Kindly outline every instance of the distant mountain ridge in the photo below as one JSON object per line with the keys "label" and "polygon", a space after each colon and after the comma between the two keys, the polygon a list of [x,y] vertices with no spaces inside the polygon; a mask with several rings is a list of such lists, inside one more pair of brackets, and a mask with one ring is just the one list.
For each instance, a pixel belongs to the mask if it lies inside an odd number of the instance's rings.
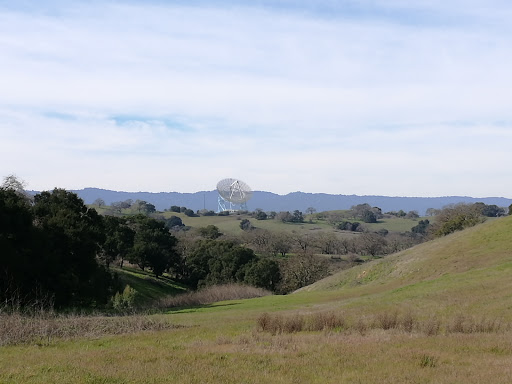
{"label": "distant mountain ridge", "polygon": [[[354,205],[365,203],[379,207],[385,212],[402,210],[407,211],[416,210],[423,216],[428,208],[441,208],[449,204],[482,202],[489,205],[495,204],[501,207],[507,207],[512,203],[512,199],[497,197],[476,198],[463,196],[427,197],[399,197],[379,196],[337,195],[332,194],[295,192],[284,195],[261,191],[254,191],[252,199],[247,203],[249,211],[260,208],[266,211],[288,211],[299,210],[304,212],[308,207],[313,207],[319,212],[323,211],[347,209]],[[96,188],[87,188],[79,190],[72,190],[77,194],[88,204],[92,204],[96,199],[101,198],[109,205],[114,202],[130,199],[135,200],[143,200],[155,205],[158,210],[163,211],[173,205],[184,206],[193,210],[205,209],[216,211],[218,204],[217,199],[218,195],[217,191],[202,191],[193,193],[163,192],[156,193],[148,192],[129,192],[115,191]]]}

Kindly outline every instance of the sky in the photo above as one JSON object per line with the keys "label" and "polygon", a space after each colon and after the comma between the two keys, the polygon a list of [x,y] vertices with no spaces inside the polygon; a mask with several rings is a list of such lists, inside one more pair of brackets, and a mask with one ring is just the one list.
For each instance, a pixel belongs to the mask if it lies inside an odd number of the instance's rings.
{"label": "sky", "polygon": [[285,194],[295,191],[351,195],[512,197],[512,2],[505,0],[366,0],[156,1],[69,1],[0,0],[0,177],[14,174],[26,181],[30,190],[99,188],[122,191],[187,192],[214,190],[219,179],[239,178],[256,190]]}

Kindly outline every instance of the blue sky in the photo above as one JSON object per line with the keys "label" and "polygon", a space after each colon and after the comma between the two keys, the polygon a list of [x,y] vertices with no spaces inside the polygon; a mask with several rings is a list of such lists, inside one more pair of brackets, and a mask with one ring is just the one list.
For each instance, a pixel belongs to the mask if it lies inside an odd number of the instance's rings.
{"label": "blue sky", "polygon": [[512,125],[512,3],[505,1],[376,0],[362,1],[134,1],[0,1],[0,177],[13,173],[27,181],[30,189],[98,187],[117,190],[190,192],[214,189],[218,180],[229,177],[240,178],[253,188],[283,194],[294,191],[397,196],[434,196],[455,195],[512,197],[511,159]]}

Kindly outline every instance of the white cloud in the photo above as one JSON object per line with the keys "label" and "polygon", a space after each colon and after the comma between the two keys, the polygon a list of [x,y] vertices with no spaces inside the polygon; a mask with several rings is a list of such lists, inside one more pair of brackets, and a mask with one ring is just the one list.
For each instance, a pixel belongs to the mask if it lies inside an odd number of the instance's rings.
{"label": "white cloud", "polygon": [[374,2],[375,9],[392,7],[399,15],[403,10],[436,14],[435,22],[411,23],[379,16],[326,17],[322,15],[251,8],[204,7],[111,3],[70,3],[53,13],[0,10],[0,173],[16,172],[36,188],[97,186],[114,189],[191,191],[214,188],[217,179],[239,175],[255,188],[284,193],[296,190],[353,194],[430,195],[466,194],[511,196],[504,166],[512,160],[506,145],[510,142],[512,115],[509,104],[512,91],[510,26],[503,19],[512,9],[505,3],[474,3],[460,12],[461,21],[448,26],[436,19],[457,15],[457,7],[439,2],[396,2]]}

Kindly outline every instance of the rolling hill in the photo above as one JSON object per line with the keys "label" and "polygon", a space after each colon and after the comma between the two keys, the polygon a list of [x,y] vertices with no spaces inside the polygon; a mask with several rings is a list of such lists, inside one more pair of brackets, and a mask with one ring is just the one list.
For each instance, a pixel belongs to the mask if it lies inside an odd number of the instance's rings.
{"label": "rolling hill", "polygon": [[[210,383],[391,383],[395,384],[422,383],[506,384],[512,381],[512,217],[505,217],[417,246],[408,250],[343,271],[287,296],[269,296],[256,299],[221,302],[210,305],[174,310],[150,317],[180,325],[175,329],[105,337],[98,339],[61,340],[46,344],[13,346],[0,349],[0,382],[141,383],[151,382]],[[342,325],[318,331],[297,328],[301,317],[332,313],[346,319]],[[262,326],[262,318],[293,326],[282,332],[266,332]],[[410,330],[405,325],[385,327],[383,321],[393,319],[393,313],[399,313],[400,319],[409,319],[403,315],[409,313]],[[467,327],[467,323],[481,325],[485,327]],[[431,332],[431,324],[436,325],[435,332]]]}

